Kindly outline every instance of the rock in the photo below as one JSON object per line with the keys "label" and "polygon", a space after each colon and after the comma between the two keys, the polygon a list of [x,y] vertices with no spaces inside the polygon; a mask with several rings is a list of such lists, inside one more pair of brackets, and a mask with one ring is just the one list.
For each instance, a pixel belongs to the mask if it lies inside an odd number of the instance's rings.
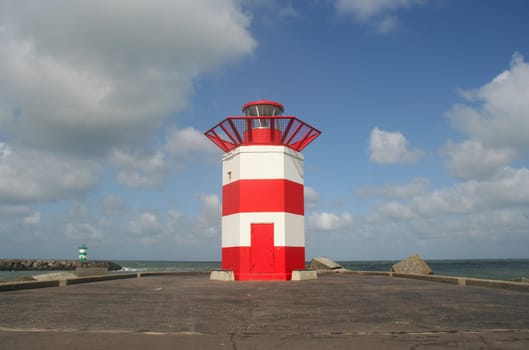
{"label": "rock", "polygon": [[393,265],[389,272],[403,273],[422,274],[429,275],[433,274],[432,270],[424,260],[418,255],[413,255]]}
{"label": "rock", "polygon": [[11,268],[12,263],[10,261],[6,260],[0,260],[0,270],[5,271],[10,270]]}
{"label": "rock", "polygon": [[15,259],[11,260],[7,259],[0,259],[0,271],[10,271],[33,270],[73,270],[78,267],[96,267],[107,268],[112,271],[121,269],[122,267],[118,264],[108,261],[87,261],[82,263],[76,260],[42,260],[38,259],[32,260],[23,260]]}
{"label": "rock", "polygon": [[106,262],[107,265],[105,266],[107,267],[109,271],[117,271],[122,269],[122,266],[118,264],[111,261]]}
{"label": "rock", "polygon": [[339,269],[343,268],[343,266],[325,257],[318,257],[312,259],[309,266],[309,269],[316,270],[332,270]]}

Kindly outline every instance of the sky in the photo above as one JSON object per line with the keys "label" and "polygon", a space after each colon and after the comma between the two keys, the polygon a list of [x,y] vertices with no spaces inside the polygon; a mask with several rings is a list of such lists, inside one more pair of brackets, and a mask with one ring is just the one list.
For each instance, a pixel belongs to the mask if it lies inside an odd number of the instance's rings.
{"label": "sky", "polygon": [[529,258],[529,20],[529,2],[522,0],[499,1],[443,0],[267,0],[76,0],[18,1],[0,0],[0,258],[77,258],[77,247],[86,243],[89,259],[220,261],[221,248],[221,151],[202,134],[229,115],[240,115],[243,103],[264,98],[283,103],[286,115],[294,115],[323,132],[305,151],[305,201],[306,259],[323,255],[336,260],[398,260],[417,253],[426,259]]}

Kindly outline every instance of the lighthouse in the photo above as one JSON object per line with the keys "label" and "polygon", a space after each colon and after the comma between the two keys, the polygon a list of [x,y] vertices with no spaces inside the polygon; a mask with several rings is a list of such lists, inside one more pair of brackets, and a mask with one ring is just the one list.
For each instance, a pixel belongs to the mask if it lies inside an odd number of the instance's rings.
{"label": "lighthouse", "polygon": [[281,103],[266,100],[245,103],[242,108],[243,116],[229,116],[204,134],[224,152],[222,163],[222,269],[233,271],[236,280],[291,280],[292,270],[305,270],[304,196],[303,149],[320,135],[320,131],[294,116],[283,116],[284,108]]}

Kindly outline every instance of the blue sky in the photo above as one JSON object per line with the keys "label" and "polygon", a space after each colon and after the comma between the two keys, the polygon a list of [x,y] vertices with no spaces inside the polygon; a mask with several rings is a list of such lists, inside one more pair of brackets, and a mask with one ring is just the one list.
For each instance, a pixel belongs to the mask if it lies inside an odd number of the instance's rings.
{"label": "blue sky", "polygon": [[529,57],[529,3],[525,1],[380,0],[292,1],[102,1],[0,1],[0,244],[0,258],[75,258],[79,244],[87,244],[90,259],[220,260],[221,152],[201,134],[229,115],[239,115],[243,103],[264,98],[282,102],[286,115],[295,115],[321,130],[323,134],[305,149],[306,221],[307,258],[324,255],[337,260],[373,260],[398,259],[417,253],[428,259],[465,258],[529,258]]}

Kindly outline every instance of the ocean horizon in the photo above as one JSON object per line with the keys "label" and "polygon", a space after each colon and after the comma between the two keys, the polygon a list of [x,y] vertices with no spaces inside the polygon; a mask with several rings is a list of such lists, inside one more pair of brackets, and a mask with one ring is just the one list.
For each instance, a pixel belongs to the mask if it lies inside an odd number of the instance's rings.
{"label": "ocean horizon", "polygon": [[[529,276],[529,259],[445,259],[441,260],[438,259],[434,260],[426,260],[435,275],[443,275],[502,280],[511,280]],[[220,261],[177,261],[155,260],[109,260],[121,265],[122,269],[118,271],[113,271],[110,273],[143,272],[205,272],[222,267]],[[388,271],[394,263],[398,262],[398,260],[349,260],[341,261],[336,261],[341,264],[345,268],[356,271]],[[48,273],[58,271],[41,271],[28,270],[24,271],[0,271],[0,279],[8,281],[12,280],[20,276],[29,276]]]}

